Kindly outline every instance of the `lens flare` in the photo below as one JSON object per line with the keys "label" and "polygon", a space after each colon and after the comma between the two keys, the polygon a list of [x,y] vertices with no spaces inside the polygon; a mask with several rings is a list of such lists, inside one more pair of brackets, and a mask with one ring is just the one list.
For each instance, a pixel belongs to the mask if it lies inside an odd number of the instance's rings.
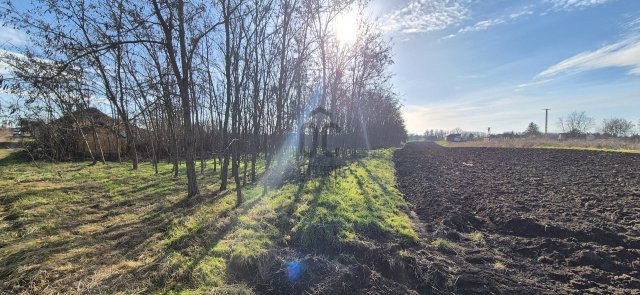
{"label": "lens flare", "polygon": [[303,270],[303,267],[301,263],[297,261],[292,261],[287,264],[287,275],[289,282],[294,282],[299,279],[300,276]]}
{"label": "lens flare", "polygon": [[304,125],[311,110],[315,108],[322,92],[322,87],[318,86],[311,96],[302,114],[299,116],[297,124],[298,128],[297,132],[292,132],[287,136],[280,149],[276,154],[273,160],[274,160],[268,171],[266,171],[262,180],[265,186],[276,187],[283,183],[285,173],[297,165],[295,153],[292,153],[290,147],[296,147],[300,136],[298,132],[304,132]]}
{"label": "lens flare", "polygon": [[365,141],[365,143],[367,154],[370,149],[371,149],[370,144],[368,137],[368,135],[366,123],[364,120],[363,114],[361,109],[359,105],[358,107],[359,117],[361,125],[361,128],[363,133],[363,137]]}

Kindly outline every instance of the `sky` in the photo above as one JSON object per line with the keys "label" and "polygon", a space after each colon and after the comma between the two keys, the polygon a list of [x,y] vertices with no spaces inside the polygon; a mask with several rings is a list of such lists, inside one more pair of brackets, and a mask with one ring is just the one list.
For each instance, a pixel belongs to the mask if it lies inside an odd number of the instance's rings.
{"label": "sky", "polygon": [[[531,121],[544,128],[544,108],[549,108],[549,132],[559,131],[557,119],[573,111],[585,111],[587,115],[595,118],[598,125],[606,118],[621,117],[640,124],[640,0],[371,0],[368,14],[378,21],[385,35],[392,42],[395,63],[391,68],[394,85],[403,105],[402,111],[409,133],[422,133],[428,129],[446,129],[461,128],[468,131],[485,131],[490,126],[493,133],[511,131],[522,132]],[[0,48],[24,45],[28,38],[23,32],[0,26]],[[0,74],[8,71],[0,64]]]}
{"label": "sky", "polygon": [[427,129],[453,129],[458,127],[470,131],[485,131],[491,126],[491,132],[524,131],[530,121],[544,129],[545,108],[549,108],[549,131],[559,131],[558,118],[574,111],[584,111],[596,120],[598,126],[604,118],[621,117],[640,124],[640,0],[542,0],[534,1],[510,0],[372,0],[369,14],[376,18],[385,34],[392,41],[395,63],[392,67],[393,82],[403,105],[403,114],[409,132],[422,134]]}

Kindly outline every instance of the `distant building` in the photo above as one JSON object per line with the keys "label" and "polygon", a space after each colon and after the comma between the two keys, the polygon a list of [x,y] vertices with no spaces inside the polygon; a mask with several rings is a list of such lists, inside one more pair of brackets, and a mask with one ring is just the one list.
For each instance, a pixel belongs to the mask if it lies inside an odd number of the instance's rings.
{"label": "distant building", "polygon": [[[81,127],[87,142],[91,148],[94,154],[98,152],[101,146],[106,158],[113,158],[118,154],[118,150],[126,150],[126,134],[123,127],[116,129],[115,126],[119,123],[111,117],[105,114],[96,108],[89,108],[82,111],[77,111],[72,113],[75,119],[69,115],[59,118],[56,122],[68,128],[72,126],[76,127]],[[81,137],[75,136],[77,151],[86,154],[88,153],[87,145]],[[95,127],[95,135],[92,129]],[[79,133],[73,132],[77,135]]]}
{"label": "distant building", "polygon": [[451,142],[459,142],[463,141],[463,138],[461,134],[450,134],[446,136],[446,141]]}
{"label": "distant building", "polygon": [[13,128],[12,131],[13,137],[21,137],[22,135],[22,130],[21,132],[20,128]]}
{"label": "distant building", "polygon": [[106,158],[111,159],[115,159],[117,155],[126,151],[128,147],[124,129],[117,120],[107,115],[95,108],[90,108],[79,111],[74,111],[48,123],[43,121],[25,121],[21,124],[24,129],[28,131],[35,140],[55,159],[70,159],[82,157],[86,157],[89,153],[89,148],[94,155],[98,155],[101,149]]}

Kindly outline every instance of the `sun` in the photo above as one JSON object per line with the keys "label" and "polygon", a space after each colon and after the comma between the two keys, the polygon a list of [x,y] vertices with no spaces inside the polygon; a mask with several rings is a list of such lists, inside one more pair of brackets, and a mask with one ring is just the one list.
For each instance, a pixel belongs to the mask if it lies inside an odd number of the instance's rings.
{"label": "sun", "polygon": [[336,17],[335,25],[335,29],[336,37],[339,43],[343,45],[348,45],[353,44],[357,40],[358,34],[358,15],[352,8],[342,13]]}

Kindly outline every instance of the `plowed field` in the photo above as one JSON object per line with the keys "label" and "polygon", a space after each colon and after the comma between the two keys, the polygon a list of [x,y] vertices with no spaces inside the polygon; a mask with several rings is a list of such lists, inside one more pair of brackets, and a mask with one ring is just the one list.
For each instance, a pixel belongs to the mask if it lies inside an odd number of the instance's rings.
{"label": "plowed field", "polygon": [[587,293],[640,294],[640,154],[550,149],[470,148],[444,148],[431,143],[411,143],[394,154],[399,187],[413,207],[422,225],[422,238],[430,240],[440,239],[451,242],[448,251],[442,251],[442,256],[454,262],[455,267],[447,270],[456,281],[456,293],[504,293],[583,294]]}

